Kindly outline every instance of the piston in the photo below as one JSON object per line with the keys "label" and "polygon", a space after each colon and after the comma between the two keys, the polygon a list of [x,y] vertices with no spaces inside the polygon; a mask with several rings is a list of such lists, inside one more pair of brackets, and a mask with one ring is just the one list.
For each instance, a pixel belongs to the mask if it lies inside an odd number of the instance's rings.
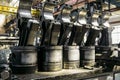
{"label": "piston", "polygon": [[63,50],[63,68],[68,69],[74,69],[79,68],[80,61],[80,57],[79,46],[65,46]]}
{"label": "piston", "polygon": [[34,73],[35,72],[37,67],[36,68],[37,64],[37,55],[36,48],[31,46],[24,46],[26,47],[20,46],[16,46],[11,48],[12,52],[10,59],[10,65],[12,72],[16,74],[27,73]]}
{"label": "piston", "polygon": [[58,71],[62,70],[62,46],[40,46],[42,47],[38,47],[38,71]]}
{"label": "piston", "polygon": [[83,46],[85,47],[81,47],[80,50],[81,55],[80,58],[80,64],[81,62],[80,66],[83,67],[87,68],[88,67],[94,67],[95,63],[95,47],[93,46]]}

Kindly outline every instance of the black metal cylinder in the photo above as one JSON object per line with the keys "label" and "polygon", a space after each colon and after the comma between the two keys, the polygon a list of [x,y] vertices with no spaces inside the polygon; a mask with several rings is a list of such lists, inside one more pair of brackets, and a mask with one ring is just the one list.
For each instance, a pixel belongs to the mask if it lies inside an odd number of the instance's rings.
{"label": "black metal cylinder", "polygon": [[74,69],[79,68],[80,60],[80,55],[79,46],[65,46],[63,50],[63,68],[68,69]]}
{"label": "black metal cylinder", "polygon": [[43,47],[44,46],[38,48],[38,71],[58,71],[62,70],[62,46],[49,46]]}
{"label": "black metal cylinder", "polygon": [[81,62],[80,66],[83,67],[88,66],[89,67],[93,67],[95,64],[95,47],[93,46],[84,46],[86,47],[81,47],[80,50],[80,56],[81,54],[80,59],[80,64]]}
{"label": "black metal cylinder", "polygon": [[10,65],[12,72],[16,74],[19,74],[24,73],[22,74],[27,73],[34,73],[35,72],[37,67],[36,68],[37,62],[37,52],[35,47],[29,46],[23,46],[25,47],[21,46],[18,46],[10,48],[12,49],[12,53],[10,59],[11,62]]}

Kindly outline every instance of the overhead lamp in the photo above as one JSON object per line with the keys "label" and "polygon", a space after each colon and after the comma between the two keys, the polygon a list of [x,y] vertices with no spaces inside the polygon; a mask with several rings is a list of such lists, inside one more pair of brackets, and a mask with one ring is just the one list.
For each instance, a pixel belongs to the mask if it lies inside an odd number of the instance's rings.
{"label": "overhead lamp", "polygon": [[79,13],[79,15],[78,22],[81,24],[85,24],[83,25],[87,24],[86,15],[87,17],[87,10],[86,10],[83,8],[82,8]]}

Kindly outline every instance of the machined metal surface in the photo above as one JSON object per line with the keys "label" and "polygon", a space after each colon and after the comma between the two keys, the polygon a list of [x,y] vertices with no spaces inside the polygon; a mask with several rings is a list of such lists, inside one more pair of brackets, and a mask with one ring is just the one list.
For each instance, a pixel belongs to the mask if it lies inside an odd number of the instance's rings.
{"label": "machined metal surface", "polygon": [[[18,46],[17,47],[13,47],[11,48],[12,52],[10,59],[11,63],[10,66],[14,74],[15,73],[19,73],[17,74],[22,73],[34,73],[36,70],[36,68],[35,68],[37,64],[37,55],[36,48],[34,47],[24,46],[26,47]],[[26,72],[24,72],[25,68],[26,70]],[[22,69],[23,71],[21,71]]]}
{"label": "machined metal surface", "polygon": [[80,60],[80,55],[79,46],[64,46],[63,51],[63,68],[68,69],[74,69],[79,68]]}
{"label": "machined metal surface", "polygon": [[32,1],[28,0],[21,0],[19,6],[17,16],[18,21],[17,19],[17,25],[19,29],[20,34],[19,45],[20,46],[22,46],[25,45],[23,46],[27,45],[27,41],[29,34],[31,26],[30,24],[29,26],[29,22],[32,17],[31,11]]}
{"label": "machined metal surface", "polygon": [[102,35],[100,39],[99,45],[102,46],[111,46],[112,42],[111,34],[112,32],[112,27],[108,27],[110,28],[105,28],[101,30],[101,35]]}
{"label": "machined metal surface", "polygon": [[61,29],[62,27],[61,32],[61,33],[58,45],[67,45],[70,37],[71,35],[71,33],[73,25],[69,25],[63,24],[65,25],[62,25]]}
{"label": "machined metal surface", "polygon": [[53,16],[54,9],[56,4],[53,2],[48,2],[44,3],[44,5],[42,11],[42,18],[45,20],[54,20],[54,14]]}
{"label": "machined metal surface", "polygon": [[18,11],[18,15],[21,17],[28,18],[32,18],[31,12],[32,0],[20,0]]}
{"label": "machined metal surface", "polygon": [[87,18],[86,20],[87,16],[87,10],[85,10],[84,8],[80,10],[79,13],[78,22],[83,25],[86,25],[87,23]]}
{"label": "machined metal surface", "polygon": [[[56,77],[55,74],[60,72],[54,72],[55,71],[60,71],[62,75],[62,77],[68,75],[70,71],[74,72],[73,79],[78,78],[76,79],[80,79],[80,75],[76,75],[77,74],[75,73],[80,69],[76,69],[80,67],[81,66],[85,68],[94,68],[95,62],[95,48],[94,50],[95,41],[96,37],[98,37],[101,30],[104,29],[108,29],[108,24],[107,20],[109,19],[109,16],[105,14],[102,14],[102,3],[97,3],[96,0],[69,0],[70,2],[63,3],[63,2],[68,0],[43,0],[36,5],[32,6],[32,1],[34,0],[20,0],[19,8],[3,7],[0,6],[0,11],[8,12],[7,11],[11,12],[16,13],[18,8],[17,19],[17,26],[19,29],[19,45],[14,47],[12,50],[12,54],[10,58],[11,62],[10,61],[10,66],[14,74],[15,73],[27,73],[33,73],[36,71],[36,67],[38,66],[38,72],[37,72],[39,77],[34,77],[37,78],[41,77],[45,79],[46,75],[55,79],[62,80],[61,76]],[[99,45],[104,45],[108,46],[110,42],[109,42],[108,38],[110,31],[105,30],[107,31],[106,32],[102,31],[102,39]],[[40,10],[41,14],[39,14],[39,18],[35,18],[31,13],[32,9],[30,8],[35,8]],[[36,48],[29,46],[36,46],[33,41],[37,38],[36,37],[35,35],[37,31],[40,33],[38,41],[38,52],[36,52]],[[110,52],[104,46],[105,49],[97,49],[99,53],[105,54]],[[4,79],[9,75],[7,71],[3,71],[1,74]],[[75,10],[73,9],[76,9],[75,13],[71,16],[71,12]],[[39,72],[40,71],[46,71],[45,74],[44,76],[40,75],[45,73]],[[71,75],[69,75],[65,80],[69,80]],[[101,11],[99,15],[99,13],[95,13],[96,10]],[[54,15],[55,11],[59,13],[58,15]],[[63,68],[68,69],[69,69],[68,73]],[[104,59],[105,58],[111,56],[105,55]],[[61,45],[63,44],[64,48],[63,50]],[[85,71],[85,69],[79,71],[80,72]],[[46,73],[50,71],[50,75]],[[61,72],[64,71],[67,73],[66,74],[62,74],[65,72]],[[99,21],[104,21],[100,24]],[[80,48],[79,50],[79,46],[84,46]],[[117,59],[112,58],[113,61]],[[70,69],[75,69],[75,71],[71,70]],[[80,8],[82,7],[86,8],[84,9]],[[59,1],[64,1],[60,3],[59,2]],[[93,7],[91,8],[89,10],[89,7]],[[82,78],[84,76],[84,72],[83,74]],[[38,20],[37,22],[36,24],[36,20]],[[1,42],[1,38],[0,36],[0,40]],[[104,52],[100,52],[100,50],[102,51]],[[0,60],[4,57],[0,58],[0,59]],[[96,76],[96,72],[94,72],[95,74]],[[103,0],[99,1],[102,2]],[[14,42],[12,38],[12,41]],[[53,70],[54,73],[52,73]],[[23,79],[25,79],[24,76]],[[93,1],[95,2],[90,2]],[[35,19],[35,24],[34,22]],[[104,41],[103,43],[101,42]],[[111,55],[111,50],[110,53]],[[1,64],[2,60],[0,63]],[[30,77],[32,76],[31,74]],[[97,79],[99,78],[94,78]],[[88,80],[90,79],[85,79]]]}
{"label": "machined metal surface", "polygon": [[31,3],[32,5],[32,0],[20,0],[19,7],[19,9],[30,10],[31,10],[31,5],[32,7]]}
{"label": "machined metal surface", "polygon": [[95,47],[93,46],[84,46],[86,47],[81,47],[80,50],[80,63],[81,65],[79,66],[86,67],[94,67],[95,63]]}
{"label": "machined metal surface", "polygon": [[87,40],[85,44],[87,46],[94,46],[96,41],[96,39],[99,35],[101,31],[101,29],[99,28],[93,29],[95,28],[90,28],[87,38]]}
{"label": "machined metal surface", "polygon": [[38,52],[38,71],[58,71],[62,70],[62,46],[50,46],[48,47],[39,47]]}
{"label": "machined metal surface", "polygon": [[88,31],[89,31],[90,27],[86,25],[82,25],[84,26],[75,26],[76,28],[76,32],[74,42],[75,43],[78,45],[84,45],[83,42],[85,35]]}
{"label": "machined metal surface", "polygon": [[33,45],[31,46],[36,45],[35,42],[35,40],[37,36],[36,35],[40,27],[39,21],[35,20],[29,20],[28,25],[31,25],[30,31],[28,36],[27,43],[25,44],[29,45]]}
{"label": "machined metal surface", "polygon": [[57,45],[58,43],[59,38],[60,34],[61,23],[57,22],[55,22],[52,29],[51,40],[50,46],[51,45]]}
{"label": "machined metal surface", "polygon": [[92,19],[91,24],[94,26],[100,26],[100,22],[99,17],[100,19],[99,15],[100,17],[100,13],[97,11],[95,11],[92,15]]}
{"label": "machined metal surface", "polygon": [[70,15],[72,7],[72,6],[66,4],[66,6],[65,4],[63,9],[62,10],[61,15],[62,19],[61,17],[62,22],[67,23],[71,23],[70,19],[71,21],[70,16]]}

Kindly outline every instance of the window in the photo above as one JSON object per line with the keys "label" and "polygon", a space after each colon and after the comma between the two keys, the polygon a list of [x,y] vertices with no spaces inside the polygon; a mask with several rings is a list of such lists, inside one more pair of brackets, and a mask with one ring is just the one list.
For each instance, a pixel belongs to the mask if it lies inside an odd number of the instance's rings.
{"label": "window", "polygon": [[112,44],[116,44],[120,43],[120,26],[114,26],[114,30],[112,32]]}

